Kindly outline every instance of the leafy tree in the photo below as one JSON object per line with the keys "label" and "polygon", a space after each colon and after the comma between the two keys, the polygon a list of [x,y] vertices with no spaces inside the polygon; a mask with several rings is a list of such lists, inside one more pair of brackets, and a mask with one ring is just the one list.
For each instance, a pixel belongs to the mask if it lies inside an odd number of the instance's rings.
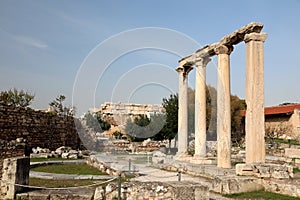
{"label": "leafy tree", "polygon": [[[166,111],[167,118],[167,122],[161,132],[155,137],[159,138],[168,139],[172,140],[176,136],[177,132],[178,120],[178,95],[171,95],[169,99],[163,99],[163,105]],[[217,127],[217,92],[215,88],[209,85],[206,88],[206,122],[208,134],[208,139],[216,139]],[[231,128],[234,138],[240,140],[242,135],[240,134],[243,132],[241,110],[245,109],[246,107],[245,101],[238,98],[237,96],[231,95]],[[188,88],[188,127],[189,133],[194,132],[195,122],[195,90]]]}
{"label": "leafy tree", "polygon": [[138,117],[134,118],[133,122],[130,118],[127,121],[125,129],[126,134],[129,136],[132,141],[141,141],[148,138],[153,138],[156,134],[160,132],[164,125],[165,121],[165,116],[163,115],[154,115],[149,118],[145,115],[139,115]]}
{"label": "leafy tree", "polygon": [[95,131],[98,132],[102,132],[110,129],[111,127],[110,123],[102,119],[102,118],[101,114],[98,113],[93,115],[89,112],[87,113],[86,113],[84,117],[86,121],[86,125],[91,128]]}
{"label": "leafy tree", "polygon": [[101,114],[99,113],[98,112],[95,116],[100,126],[103,131],[109,130],[111,128],[111,124],[107,121],[103,119]]}
{"label": "leafy tree", "polygon": [[25,107],[29,106],[32,102],[34,98],[34,95],[27,93],[29,92],[24,92],[24,90],[22,90],[18,91],[15,87],[12,91],[12,89],[7,91],[2,91],[0,94],[0,102],[7,105],[11,105],[19,107]]}
{"label": "leafy tree", "polygon": [[[188,88],[188,132],[190,133],[194,133],[195,131],[195,90]],[[206,123],[207,129],[209,128],[212,114],[212,101],[210,93],[213,88],[214,87],[208,86],[206,88]]]}
{"label": "leafy tree", "polygon": [[57,98],[50,103],[49,102],[50,107],[54,110],[59,114],[65,116],[74,116],[75,114],[75,107],[68,107],[63,105],[64,100],[65,102],[66,97],[63,95],[59,95]]}
{"label": "leafy tree", "polygon": [[121,139],[121,138],[123,134],[119,131],[114,131],[116,132],[113,132],[114,137],[117,139]]}
{"label": "leafy tree", "polygon": [[208,132],[207,137],[209,140],[213,140],[216,139],[217,135],[216,132],[217,134],[217,92],[215,88],[209,85],[207,87],[206,93],[207,91],[207,101],[206,99],[207,105],[207,117],[206,119]]}
{"label": "leafy tree", "polygon": [[240,98],[235,95],[231,95],[231,126],[232,138],[238,141],[240,141],[242,136],[242,133],[244,128],[242,123],[242,119],[241,110],[242,110],[246,109],[246,105],[245,100],[241,100]]}
{"label": "leafy tree", "polygon": [[169,148],[170,146],[171,140],[177,135],[178,129],[178,96],[177,94],[173,95],[173,94],[168,98],[164,98],[162,104],[165,110],[165,115],[161,115],[164,117],[165,121],[162,120],[158,118],[158,122],[157,123],[161,122],[160,126],[162,127],[158,133],[152,137],[155,140],[169,140]]}

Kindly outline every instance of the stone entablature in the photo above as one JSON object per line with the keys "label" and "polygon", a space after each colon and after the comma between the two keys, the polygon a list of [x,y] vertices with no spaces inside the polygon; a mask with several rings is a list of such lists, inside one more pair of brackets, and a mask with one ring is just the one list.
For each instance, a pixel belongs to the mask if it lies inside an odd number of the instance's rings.
{"label": "stone entablature", "polygon": [[148,104],[144,104],[124,103],[120,103],[106,102],[102,104],[101,105],[99,109],[94,109],[93,111],[94,113],[98,113],[111,117],[116,121],[117,125],[124,125],[129,117],[133,118],[139,115],[146,115],[147,117],[151,117],[151,115],[164,113],[164,109],[162,105]]}

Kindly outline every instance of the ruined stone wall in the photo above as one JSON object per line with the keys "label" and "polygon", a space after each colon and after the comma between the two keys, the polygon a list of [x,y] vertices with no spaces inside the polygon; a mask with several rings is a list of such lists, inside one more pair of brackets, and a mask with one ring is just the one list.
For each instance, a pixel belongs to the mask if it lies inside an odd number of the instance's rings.
{"label": "ruined stone wall", "polygon": [[9,158],[24,156],[26,153],[25,154],[26,148],[25,143],[22,142],[24,141],[16,140],[9,141],[1,140],[0,138],[0,179],[2,179],[2,173],[3,163],[4,159]]}
{"label": "ruined stone wall", "polygon": [[[159,182],[135,182],[123,183],[121,186],[121,199],[169,199],[184,200],[188,199],[207,200],[209,199],[209,192],[208,187],[192,182],[182,181],[184,182],[163,182],[165,183]],[[101,187],[96,188],[94,199],[117,199],[118,196],[117,185],[116,183],[110,183],[104,189]]]}
{"label": "ruined stone wall", "polygon": [[95,109],[94,111],[95,113],[99,113],[103,115],[111,118],[115,121],[116,125],[125,125],[128,119],[131,118],[132,120],[136,117],[140,115],[146,115],[149,117],[154,114],[159,114],[163,113],[164,109],[162,105],[142,104],[122,103],[105,102],[103,105],[102,103],[100,109]]}
{"label": "ruined stone wall", "polygon": [[17,138],[25,138],[29,149],[33,147],[37,147],[48,148],[53,150],[61,146],[69,146],[75,149],[79,147],[79,137],[75,125],[73,117],[64,117],[56,115],[52,113],[45,113],[40,111],[36,111],[30,108],[22,108],[4,105],[0,104],[0,139],[8,141],[14,140]]}

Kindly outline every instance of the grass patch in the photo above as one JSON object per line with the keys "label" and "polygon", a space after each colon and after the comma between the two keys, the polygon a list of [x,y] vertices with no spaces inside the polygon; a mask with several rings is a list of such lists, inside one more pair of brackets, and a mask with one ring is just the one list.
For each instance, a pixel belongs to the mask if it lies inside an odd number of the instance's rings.
{"label": "grass patch", "polygon": [[[34,178],[30,178],[29,181],[29,185],[32,186],[42,187],[53,188],[57,188],[74,187],[90,185],[96,183],[97,183],[97,181],[93,180],[60,180],[44,179]],[[103,182],[103,180],[99,181],[98,182]]]}
{"label": "grass patch", "polygon": [[[37,162],[50,161],[54,161],[69,160],[80,160],[78,159],[66,159],[58,157],[53,157],[51,158],[30,158],[30,162]],[[81,157],[80,159],[82,159]]]}
{"label": "grass patch", "polygon": [[298,168],[293,168],[293,172],[295,173],[300,172],[300,169]]}
{"label": "grass patch", "polygon": [[296,145],[300,145],[300,143],[296,140],[287,140],[276,138],[275,137],[274,142],[287,144]]}
{"label": "grass patch", "polygon": [[222,195],[229,198],[240,199],[247,199],[252,200],[257,199],[274,200],[299,200],[299,198],[287,196],[285,195],[277,194],[260,190],[261,191],[256,191],[244,193],[234,194],[226,195]]}
{"label": "grass patch", "polygon": [[41,166],[30,169],[33,171],[43,172],[61,174],[67,174],[86,175],[106,175],[108,174],[104,173],[97,169],[84,163],[80,163],[76,164],[67,164],[51,165]]}

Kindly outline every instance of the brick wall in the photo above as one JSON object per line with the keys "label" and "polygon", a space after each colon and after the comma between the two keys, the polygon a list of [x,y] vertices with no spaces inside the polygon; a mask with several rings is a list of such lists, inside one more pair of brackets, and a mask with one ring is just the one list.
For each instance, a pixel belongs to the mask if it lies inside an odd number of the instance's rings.
{"label": "brick wall", "polygon": [[75,149],[79,147],[80,140],[74,122],[74,118],[70,117],[65,117],[59,116],[49,113],[45,113],[40,111],[36,111],[30,108],[21,108],[10,106],[0,104],[0,139],[8,141],[14,140],[17,138],[22,138],[26,139],[29,150],[33,147],[37,147],[48,148],[54,150],[61,146],[69,146]]}

